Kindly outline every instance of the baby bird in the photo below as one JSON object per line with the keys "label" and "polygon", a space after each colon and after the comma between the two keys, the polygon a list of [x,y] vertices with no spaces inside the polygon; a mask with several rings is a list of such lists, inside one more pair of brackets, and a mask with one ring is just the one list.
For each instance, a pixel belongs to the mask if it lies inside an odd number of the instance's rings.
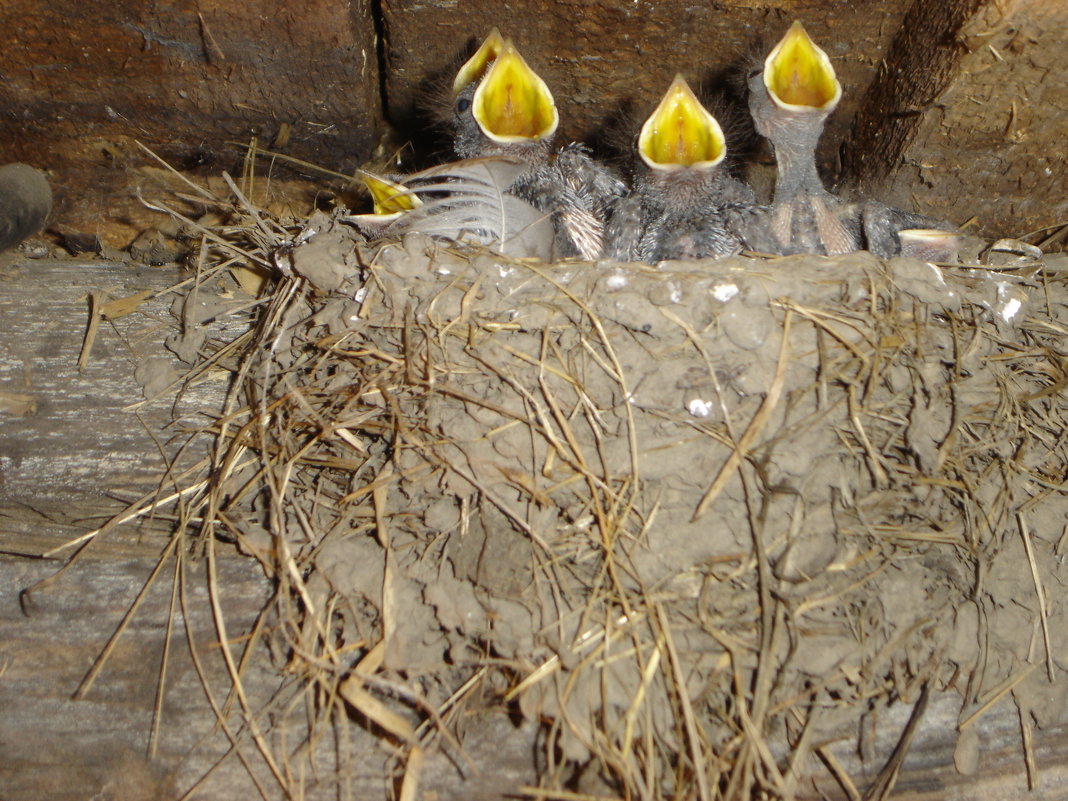
{"label": "baby bird", "polygon": [[508,156],[536,165],[548,162],[553,138],[559,124],[559,115],[553,96],[542,78],[531,69],[510,40],[504,40],[495,27],[480,47],[459,70],[453,83],[454,101],[452,128],[454,153],[461,159],[489,156]]}
{"label": "baby bird", "polygon": [[341,219],[356,226],[370,238],[401,237],[410,233],[418,233],[440,239],[492,248],[505,255],[521,258],[552,259],[554,234],[551,222],[543,213],[506,190],[527,167],[522,162],[502,156],[455,161],[402,177],[402,182],[361,170],[360,175],[372,197],[374,207],[372,213],[345,216]]}
{"label": "baby bird", "polygon": [[[948,226],[925,216],[893,208],[872,199],[848,204],[825,189],[816,167],[815,151],[826,120],[840,102],[842,90],[828,55],[814,43],[800,22],[795,22],[759,67],[750,74],[748,81],[750,112],[758,133],[770,140],[777,162],[777,182],[766,225],[772,239],[762,248],[778,253],[815,253],[833,255],[866,249],[884,258],[902,253],[902,242],[898,232],[909,229],[940,229]],[[939,253],[949,259],[956,238],[949,234],[946,249]]]}
{"label": "baby bird", "polygon": [[827,54],[813,42],[800,22],[795,22],[763,62],[748,78],[750,112],[757,131],[771,142],[777,165],[777,178],[767,226],[775,243],[775,252],[841,254],[858,249],[859,242],[855,231],[842,217],[842,202],[824,188],[816,168],[815,151],[827,118],[838,105],[843,91]]}
{"label": "baby bird", "polygon": [[451,122],[453,149],[459,158],[502,156],[528,165],[508,191],[551,216],[557,232],[557,256],[598,257],[602,249],[604,215],[608,207],[626,190],[621,181],[592,159],[581,145],[572,144],[554,154],[551,144],[560,120],[554,99],[545,82],[530,68],[514,46],[494,29],[473,56],[459,70],[453,84],[454,100]]}
{"label": "baby bird", "polygon": [[635,183],[631,194],[617,204],[606,232],[606,253],[613,258],[653,263],[669,259],[691,259],[732,255],[743,250],[745,226],[755,199],[750,188],[730,177],[723,166],[727,153],[725,136],[717,119],[702,105],[682,75],[677,75],[656,109],[644,123],[638,137]]}

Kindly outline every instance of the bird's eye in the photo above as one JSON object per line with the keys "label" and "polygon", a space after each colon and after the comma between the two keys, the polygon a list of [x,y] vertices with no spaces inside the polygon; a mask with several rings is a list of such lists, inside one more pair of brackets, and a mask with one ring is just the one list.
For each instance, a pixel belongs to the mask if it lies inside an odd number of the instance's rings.
{"label": "bird's eye", "polygon": [[466,112],[471,106],[471,100],[465,97],[459,99],[456,104],[456,108],[457,112],[462,113]]}
{"label": "bird's eye", "polygon": [[747,78],[751,79],[757,76],[762,72],[761,68],[757,68],[750,71]]}

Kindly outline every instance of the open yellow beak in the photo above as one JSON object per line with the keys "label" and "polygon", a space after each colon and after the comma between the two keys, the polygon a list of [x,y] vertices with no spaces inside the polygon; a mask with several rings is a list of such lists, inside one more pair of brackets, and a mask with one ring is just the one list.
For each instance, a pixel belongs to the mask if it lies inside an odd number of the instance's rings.
{"label": "open yellow beak", "polygon": [[372,196],[374,215],[396,215],[413,210],[423,205],[422,201],[406,187],[366,171],[360,170],[360,176]]}
{"label": "open yellow beak", "polygon": [[638,148],[641,157],[652,169],[669,170],[685,167],[705,168],[714,166],[724,159],[726,151],[725,140],[721,127],[713,115],[704,108],[681,75],[677,75],[657,108],[644,124],[639,135]]}
{"label": "open yellow beak", "polygon": [[498,29],[494,27],[478,49],[464,64],[456,74],[453,84],[453,94],[458,94],[467,86],[478,81],[484,76],[490,65],[500,54],[504,48],[505,43]]}
{"label": "open yellow beak", "polygon": [[493,62],[474,94],[472,112],[484,134],[492,140],[505,143],[543,139],[552,135],[558,126],[559,116],[552,95],[544,81],[529,67],[510,41],[506,41],[502,50]]}
{"label": "open yellow beak", "polygon": [[796,20],[765,60],[764,81],[770,96],[778,106],[791,110],[816,109],[829,112],[835,108],[841,96],[841,86],[837,79],[828,54],[813,42],[800,22]]}

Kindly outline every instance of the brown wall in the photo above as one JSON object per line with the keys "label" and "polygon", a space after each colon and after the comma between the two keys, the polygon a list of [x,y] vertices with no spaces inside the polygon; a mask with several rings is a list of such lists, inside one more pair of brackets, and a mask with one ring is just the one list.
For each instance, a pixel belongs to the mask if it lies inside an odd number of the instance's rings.
{"label": "brown wall", "polygon": [[283,122],[292,125],[292,149],[296,155],[368,153],[381,129],[377,62],[369,0],[308,0],[299,4],[268,0],[233,3],[216,0],[121,0],[72,4],[66,0],[7,0],[0,9],[0,30],[11,31],[0,54],[4,91],[0,99],[0,148],[4,156],[42,164],[71,154],[86,157],[102,142],[132,136],[175,158],[196,159],[221,148],[224,141],[257,135],[271,142]]}
{"label": "brown wall", "polygon": [[[232,168],[241,151],[225,142],[252,137],[324,167],[346,171],[371,157],[388,120],[400,128],[400,142],[416,134],[414,110],[421,88],[434,73],[447,73],[467,42],[479,39],[494,25],[513,39],[554,91],[562,111],[560,142],[588,138],[630,102],[637,117],[648,113],[676,71],[716,86],[730,66],[765,51],[794,19],[801,19],[835,62],[845,93],[831,120],[819,153],[825,172],[901,204],[962,223],[970,215],[961,198],[993,198],[975,204],[979,232],[994,235],[1051,225],[1063,203],[1063,182],[1043,172],[1062,150],[1068,65],[1063,56],[1068,0],[1037,2],[861,0],[850,4],[825,0],[727,0],[717,3],[682,0],[341,0],[223,2],[219,0],[125,0],[76,4],[63,0],[8,0],[0,8],[0,30],[13,31],[0,54],[0,160],[19,159],[50,167],[62,201],[108,183],[83,168],[106,169],[118,160],[142,158],[130,142],[139,138],[180,167]],[[972,93],[977,69],[999,77]],[[759,145],[753,156],[766,174],[771,158]],[[288,142],[274,142],[285,123],[292,128]],[[999,139],[1012,113],[1011,140]],[[110,201],[101,195],[98,212],[105,215]]]}

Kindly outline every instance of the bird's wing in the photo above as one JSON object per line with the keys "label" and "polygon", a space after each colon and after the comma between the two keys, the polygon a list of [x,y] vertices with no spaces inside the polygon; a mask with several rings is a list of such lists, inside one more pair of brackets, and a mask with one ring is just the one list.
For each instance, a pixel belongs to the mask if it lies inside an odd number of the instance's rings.
{"label": "bird's wing", "polygon": [[405,184],[423,200],[422,206],[405,214],[390,227],[390,234],[414,232],[460,241],[476,242],[514,256],[541,256],[551,251],[552,230],[544,214],[507,191],[526,168],[520,161],[504,158],[481,158],[449,163],[409,176]]}

